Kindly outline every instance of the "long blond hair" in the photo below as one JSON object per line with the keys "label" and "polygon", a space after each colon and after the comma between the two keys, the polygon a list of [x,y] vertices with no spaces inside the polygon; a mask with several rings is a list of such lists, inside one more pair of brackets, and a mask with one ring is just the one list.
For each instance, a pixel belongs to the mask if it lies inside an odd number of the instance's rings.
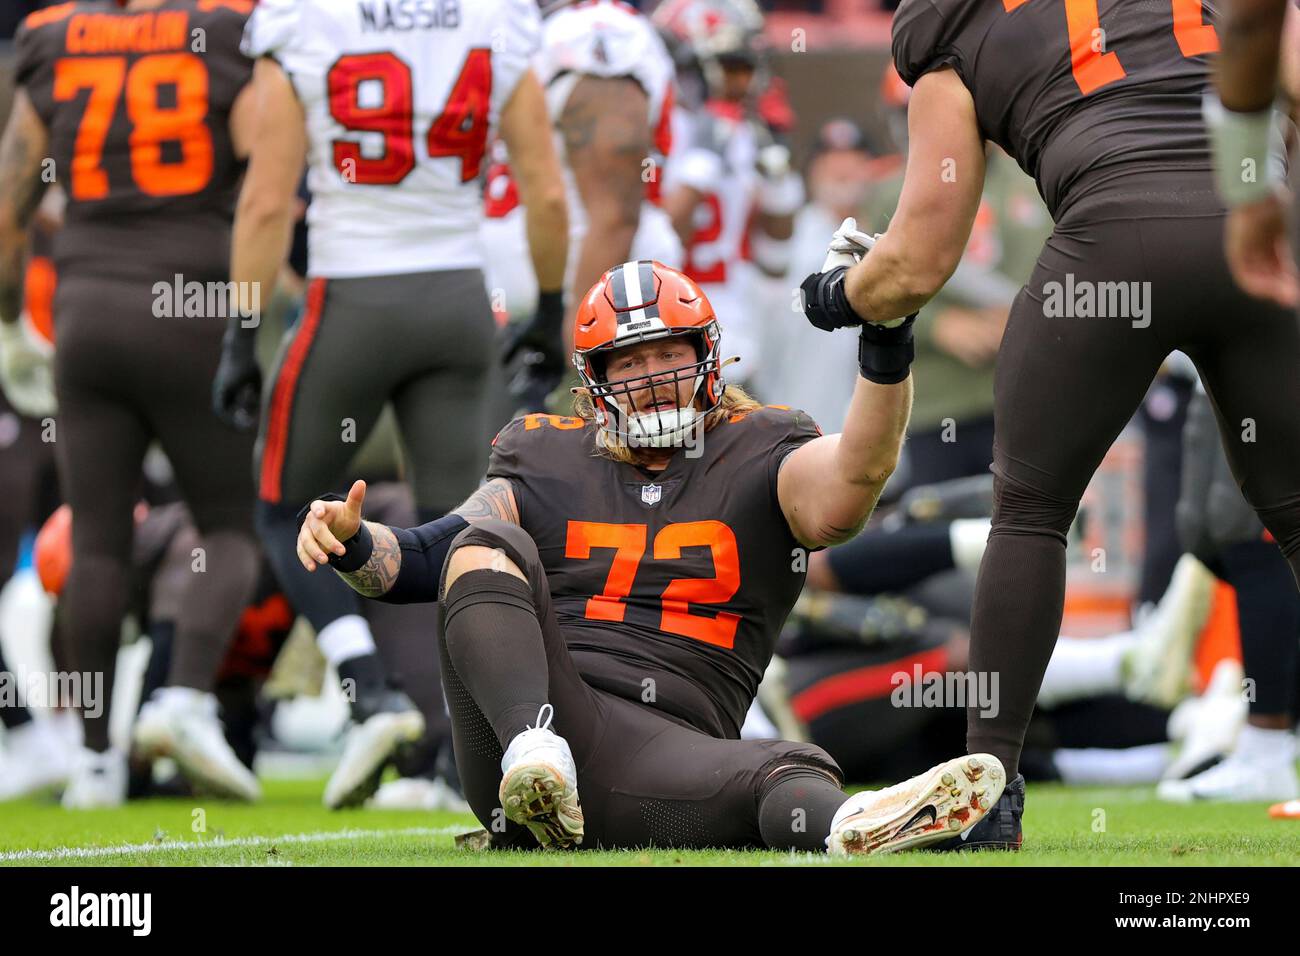
{"label": "long blond hair", "polygon": [[[706,433],[729,416],[740,413],[747,413],[763,406],[738,385],[728,384],[724,389],[719,405],[705,416],[704,427]],[[621,442],[602,427],[596,430],[596,454],[624,464],[638,464],[637,450]],[[587,422],[595,422],[596,412],[590,392],[582,387],[574,391],[573,415]]]}

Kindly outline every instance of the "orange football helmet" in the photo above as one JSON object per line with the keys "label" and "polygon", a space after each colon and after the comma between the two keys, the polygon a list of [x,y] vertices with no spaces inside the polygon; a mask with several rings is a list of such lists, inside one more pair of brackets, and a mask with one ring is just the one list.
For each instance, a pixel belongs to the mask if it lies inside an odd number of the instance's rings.
{"label": "orange football helmet", "polygon": [[[720,405],[725,385],[721,374],[720,327],[710,302],[697,284],[684,274],[655,260],[625,261],[606,272],[584,297],[576,314],[574,364],[584,387],[590,394],[598,425],[622,444],[662,447],[680,444],[697,423]],[[695,346],[697,361],[671,371],[609,383],[605,375],[609,353],[626,346],[671,336],[689,336]],[[648,387],[668,386],[676,396],[679,382],[692,378],[691,399],[684,408],[635,414],[631,393]]]}

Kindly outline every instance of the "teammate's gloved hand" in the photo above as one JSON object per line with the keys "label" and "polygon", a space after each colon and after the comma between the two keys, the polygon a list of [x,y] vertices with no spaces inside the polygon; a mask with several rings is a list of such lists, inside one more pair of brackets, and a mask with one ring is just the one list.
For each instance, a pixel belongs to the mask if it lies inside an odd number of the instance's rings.
{"label": "teammate's gloved hand", "polygon": [[[867,321],[853,310],[847,299],[844,288],[845,273],[864,258],[874,246],[877,237],[858,230],[855,218],[850,217],[845,219],[833,235],[821,271],[808,276],[801,285],[805,314],[812,324],[826,331],[862,325]],[[897,328],[907,321],[906,317],[872,324],[887,328]]]}
{"label": "teammate's gloved hand", "polygon": [[241,431],[252,431],[258,426],[262,381],[262,373],[255,353],[256,339],[252,331],[230,327],[223,338],[221,358],[214,378],[212,397],[214,411],[221,420]]}
{"label": "teammate's gloved hand", "polygon": [[27,330],[27,322],[22,318],[15,322],[0,322],[0,384],[10,404],[21,414],[33,417],[41,417],[54,414],[56,407],[51,366],[52,351],[40,343]]}
{"label": "teammate's gloved hand", "polygon": [[361,512],[366,490],[365,481],[358,480],[353,483],[345,500],[314,500],[308,506],[300,524],[296,545],[297,557],[307,571],[312,571],[329,561],[330,555],[342,556],[348,552],[344,544],[356,535],[362,524]]}
{"label": "teammate's gloved hand", "polygon": [[840,328],[859,326],[863,324],[863,319],[853,311],[844,292],[844,279],[849,267],[838,265],[829,270],[809,275],[801,285],[804,314],[814,326],[825,331],[833,331]]}
{"label": "teammate's gloved hand", "polygon": [[564,304],[562,292],[542,292],[539,296],[537,310],[530,321],[516,325],[509,329],[502,353],[502,364],[509,364],[519,353],[534,353],[542,357],[538,362],[551,370],[563,371],[565,364],[563,334]]}
{"label": "teammate's gloved hand", "polygon": [[506,388],[513,405],[513,417],[536,413],[545,413],[547,409],[547,399],[560,385],[564,377],[564,372],[543,363],[540,353],[527,353],[518,369],[511,377]]}
{"label": "teammate's gloved hand", "polygon": [[558,387],[565,373],[566,359],[564,352],[564,305],[562,292],[543,293],[539,295],[537,312],[531,321],[517,326],[509,332],[502,354],[503,364],[508,365],[518,358],[518,367],[510,377],[508,391],[517,415],[545,411],[545,399]]}

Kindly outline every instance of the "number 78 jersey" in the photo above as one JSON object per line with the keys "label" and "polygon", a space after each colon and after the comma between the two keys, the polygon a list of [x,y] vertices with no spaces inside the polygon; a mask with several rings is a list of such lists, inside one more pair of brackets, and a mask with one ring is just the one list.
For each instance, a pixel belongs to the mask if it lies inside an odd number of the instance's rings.
{"label": "number 78 jersey", "polygon": [[481,220],[481,190],[477,182],[485,151],[502,112],[540,42],[540,21],[534,0],[427,0],[401,5],[380,0],[262,0],[249,20],[242,49],[251,57],[272,56],[290,77],[305,114],[309,143],[309,271],[313,276],[352,277],[482,267],[478,233]]}

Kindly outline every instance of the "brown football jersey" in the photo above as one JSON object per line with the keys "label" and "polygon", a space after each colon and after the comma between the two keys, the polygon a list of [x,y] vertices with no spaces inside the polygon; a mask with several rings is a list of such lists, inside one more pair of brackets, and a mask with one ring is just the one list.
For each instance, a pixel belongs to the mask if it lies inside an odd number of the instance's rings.
{"label": "brown football jersey", "polygon": [[131,12],[101,3],[73,2],[30,14],[16,36],[17,78],[49,131],[53,178],[69,197],[65,225],[56,242],[55,259],[60,270],[113,277],[134,276],[170,281],[175,273],[199,281],[227,278],[231,223],[238,181],[244,165],[234,154],[228,123],[234,100],[251,78],[252,63],[238,50],[245,22],[254,5],[250,0],[166,0],[158,7]]}
{"label": "brown football jersey", "polygon": [[[1007,150],[1035,180],[1056,222],[1079,200],[1162,192],[1168,197],[1212,194],[1212,159],[1200,107],[1209,76],[1209,54],[1218,50],[1215,4],[1198,0],[1149,0],[1139,3],[1116,0],[903,0],[893,20],[892,55],[900,76],[910,85],[933,69],[951,65],[971,92],[982,136]],[[1205,214],[1197,207],[1186,214]]]}
{"label": "brown football jersey", "polygon": [[665,470],[653,473],[596,455],[596,426],[577,418],[534,414],[509,423],[495,439],[487,475],[511,480],[523,527],[536,543],[550,586],[557,620],[580,672],[592,686],[654,706],[713,736],[736,738],[774,648],[779,631],[804,582],[806,557],[793,536],[777,501],[777,472],[786,454],[820,434],[813,422],[803,413],[771,405],[745,414],[735,414],[704,434],[695,450],[680,449]]}

